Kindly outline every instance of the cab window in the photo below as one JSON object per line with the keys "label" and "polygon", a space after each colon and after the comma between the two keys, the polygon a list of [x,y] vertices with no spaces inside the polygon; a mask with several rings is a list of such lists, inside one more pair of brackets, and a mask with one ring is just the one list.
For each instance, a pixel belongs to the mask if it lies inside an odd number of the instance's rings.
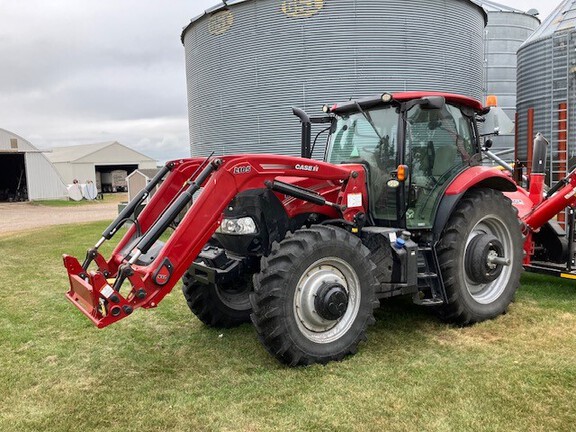
{"label": "cab window", "polygon": [[407,228],[428,228],[432,226],[436,209],[443,192],[449,183],[462,169],[468,165],[473,154],[471,119],[463,114],[460,108],[447,104],[441,109],[425,109],[418,105],[409,110],[407,114],[406,137],[406,158],[411,174],[409,188],[408,207],[406,212]]}
{"label": "cab window", "polygon": [[397,150],[397,142],[399,114],[395,107],[390,106],[366,111],[366,115],[373,121],[371,123],[363,113],[355,113],[340,117],[332,134],[326,157],[327,162],[338,164],[343,163],[363,163],[368,166],[370,205],[372,213],[376,219],[397,220],[396,190],[386,191],[386,183],[391,178],[391,174],[396,168],[398,163]]}

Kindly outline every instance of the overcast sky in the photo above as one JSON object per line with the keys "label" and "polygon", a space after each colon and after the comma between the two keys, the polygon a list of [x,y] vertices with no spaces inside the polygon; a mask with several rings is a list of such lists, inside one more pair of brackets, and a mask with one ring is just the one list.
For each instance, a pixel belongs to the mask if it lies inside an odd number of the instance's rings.
{"label": "overcast sky", "polygon": [[[184,50],[180,40],[181,29],[194,17],[219,2],[215,0],[170,0],[164,1],[134,0],[0,0],[0,127],[20,135],[41,149],[74,144],[84,144],[116,140],[160,161],[189,156],[189,147]],[[528,0],[499,0],[504,4],[524,10],[535,8],[541,11],[541,19],[548,15],[560,1]]]}

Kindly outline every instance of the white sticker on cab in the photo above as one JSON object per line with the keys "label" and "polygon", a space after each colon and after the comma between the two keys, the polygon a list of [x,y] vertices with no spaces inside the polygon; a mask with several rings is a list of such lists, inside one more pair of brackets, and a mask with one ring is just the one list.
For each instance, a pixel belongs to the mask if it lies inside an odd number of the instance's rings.
{"label": "white sticker on cab", "polygon": [[350,208],[362,207],[362,194],[360,193],[352,193],[347,195],[347,207]]}

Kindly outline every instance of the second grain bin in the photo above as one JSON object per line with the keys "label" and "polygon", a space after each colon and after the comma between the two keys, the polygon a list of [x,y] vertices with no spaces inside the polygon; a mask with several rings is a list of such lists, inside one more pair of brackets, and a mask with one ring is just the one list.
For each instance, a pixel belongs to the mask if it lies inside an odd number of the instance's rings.
{"label": "second grain bin", "polygon": [[[574,107],[576,100],[576,0],[564,0],[521,47],[518,52],[518,101],[517,106],[518,114],[517,159],[526,164],[529,172],[532,155],[532,144],[535,133],[540,132],[550,141],[547,165],[547,181],[550,186],[566,175],[576,162],[576,111]],[[563,211],[557,218],[562,224],[566,215]]]}
{"label": "second grain bin", "polygon": [[485,58],[486,62],[485,77],[485,96],[490,95],[498,96],[499,105],[510,118],[514,120],[516,109],[516,90],[517,52],[520,47],[532,34],[540,24],[540,20],[535,16],[539,13],[533,9],[526,12],[491,1],[480,0],[480,3],[488,13],[488,24],[486,28],[485,47]]}
{"label": "second grain bin", "polygon": [[494,144],[494,151],[500,154],[505,159],[513,159],[514,145],[514,124],[516,112],[516,86],[517,64],[517,51],[520,47],[536,29],[541,23],[536,16],[538,12],[533,9],[527,12],[487,0],[476,1],[488,12],[488,24],[485,30],[485,78],[484,96],[493,95],[497,96],[498,102],[498,107],[506,115],[502,117],[494,110],[488,115],[486,125],[483,132],[489,132],[496,126],[500,128],[501,135],[493,138]]}
{"label": "second grain bin", "polygon": [[518,146],[517,153],[520,160],[529,164],[531,157],[532,139],[537,132],[543,133],[550,142],[548,170],[548,182],[554,182],[566,175],[568,170],[574,163],[576,148],[575,142],[576,132],[576,113],[574,106],[576,99],[576,0],[565,0],[555,10],[520,48],[518,52]]}
{"label": "second grain bin", "polygon": [[483,33],[486,22],[486,12],[472,0],[386,0],[229,0],[215,6],[190,22],[182,34],[186,60],[191,155],[206,155],[213,151],[217,153],[270,153],[299,155],[300,124],[291,113],[291,106],[298,106],[312,113],[318,113],[322,104],[381,93],[386,91],[429,90],[455,92],[481,99],[483,95]]}

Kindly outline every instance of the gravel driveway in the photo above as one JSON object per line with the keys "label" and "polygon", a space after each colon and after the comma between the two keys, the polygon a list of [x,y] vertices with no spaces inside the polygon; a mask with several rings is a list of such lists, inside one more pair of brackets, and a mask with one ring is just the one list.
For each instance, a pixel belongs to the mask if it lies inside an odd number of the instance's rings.
{"label": "gravel driveway", "polygon": [[35,204],[25,203],[0,203],[0,236],[30,230],[47,226],[65,224],[105,220],[112,220],[117,216],[118,212],[117,207],[118,203],[115,199],[114,202],[98,203],[92,203],[74,206],[58,207],[47,206],[36,203]]}

